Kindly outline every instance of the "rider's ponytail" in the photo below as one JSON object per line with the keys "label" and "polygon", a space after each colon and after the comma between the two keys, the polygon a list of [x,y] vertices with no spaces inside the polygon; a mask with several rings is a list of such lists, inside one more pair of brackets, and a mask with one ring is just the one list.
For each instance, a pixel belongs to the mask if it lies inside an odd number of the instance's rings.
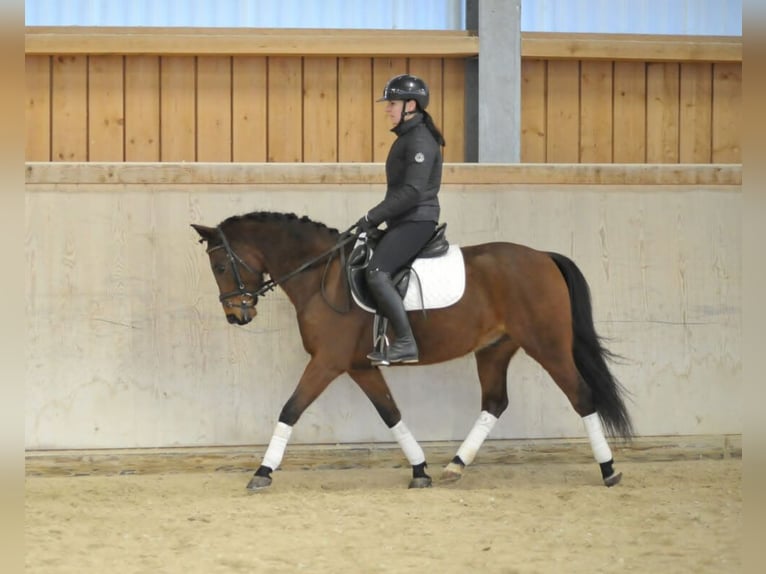
{"label": "rider's ponytail", "polygon": [[429,130],[436,141],[440,146],[445,146],[446,144],[445,140],[442,134],[439,130],[434,123],[432,118],[428,112],[424,110],[421,110],[422,115],[423,113],[424,122],[426,126]]}

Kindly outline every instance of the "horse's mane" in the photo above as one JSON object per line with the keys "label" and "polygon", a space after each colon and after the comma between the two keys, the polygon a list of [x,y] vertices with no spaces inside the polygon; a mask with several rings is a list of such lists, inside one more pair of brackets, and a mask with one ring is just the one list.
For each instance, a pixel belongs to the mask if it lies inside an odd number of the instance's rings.
{"label": "horse's mane", "polygon": [[318,229],[326,230],[332,234],[339,234],[338,229],[329,227],[324,223],[315,221],[304,215],[300,217],[293,213],[274,212],[264,211],[255,211],[249,213],[231,216],[224,220],[220,225],[225,226],[239,222],[247,221],[254,222],[283,222],[287,224],[295,223],[311,225]]}

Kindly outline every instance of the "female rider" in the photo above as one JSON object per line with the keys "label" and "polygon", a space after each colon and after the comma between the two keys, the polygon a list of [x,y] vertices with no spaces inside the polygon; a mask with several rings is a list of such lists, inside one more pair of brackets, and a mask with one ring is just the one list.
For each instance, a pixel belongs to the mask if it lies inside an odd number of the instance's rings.
{"label": "female rider", "polygon": [[426,110],[429,100],[429,90],[424,81],[416,76],[406,74],[393,77],[387,83],[379,101],[386,101],[386,112],[393,125],[392,131],[397,137],[390,149],[386,162],[387,187],[384,199],[365,214],[356,224],[358,230],[368,232],[385,222],[387,226],[386,233],[376,246],[366,271],[368,287],[377,305],[377,310],[389,320],[396,338],[384,354],[376,350],[367,355],[373,365],[385,365],[395,363],[414,363],[418,361],[418,350],[402,300],[392,281],[392,276],[400,269],[412,262],[420,250],[433,235],[440,215],[438,196],[441,181],[443,160],[441,150],[445,140]]}

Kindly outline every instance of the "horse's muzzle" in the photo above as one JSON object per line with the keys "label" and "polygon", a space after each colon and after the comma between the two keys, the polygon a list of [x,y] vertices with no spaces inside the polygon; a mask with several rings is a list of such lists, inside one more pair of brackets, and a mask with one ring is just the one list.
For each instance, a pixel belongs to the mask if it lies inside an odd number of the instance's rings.
{"label": "horse's muzzle", "polygon": [[232,313],[227,313],[226,315],[227,321],[231,324],[241,325],[245,325],[252,321],[254,316],[247,312],[243,313],[245,314],[239,315]]}
{"label": "horse's muzzle", "polygon": [[257,314],[256,308],[252,301],[244,301],[237,305],[232,304],[230,301],[224,302],[224,309],[227,320],[230,324],[243,325],[248,324]]}
{"label": "horse's muzzle", "polygon": [[228,321],[231,324],[244,325],[250,322],[257,315],[256,306],[258,298],[248,293],[242,294],[235,294],[243,296],[236,302],[229,299],[233,294],[224,295],[220,297],[221,302]]}

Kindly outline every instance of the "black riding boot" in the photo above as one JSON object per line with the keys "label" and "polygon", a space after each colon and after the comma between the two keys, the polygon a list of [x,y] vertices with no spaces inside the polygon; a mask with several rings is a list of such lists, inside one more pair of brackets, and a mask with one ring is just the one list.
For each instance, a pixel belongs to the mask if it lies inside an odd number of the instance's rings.
{"label": "black riding boot", "polygon": [[416,342],[412,332],[402,299],[393,284],[390,273],[374,270],[367,273],[368,285],[376,301],[379,312],[387,318],[391,324],[395,335],[395,341],[389,346],[385,355],[378,351],[374,351],[366,356],[375,364],[406,363],[413,363],[418,362],[418,351]]}

